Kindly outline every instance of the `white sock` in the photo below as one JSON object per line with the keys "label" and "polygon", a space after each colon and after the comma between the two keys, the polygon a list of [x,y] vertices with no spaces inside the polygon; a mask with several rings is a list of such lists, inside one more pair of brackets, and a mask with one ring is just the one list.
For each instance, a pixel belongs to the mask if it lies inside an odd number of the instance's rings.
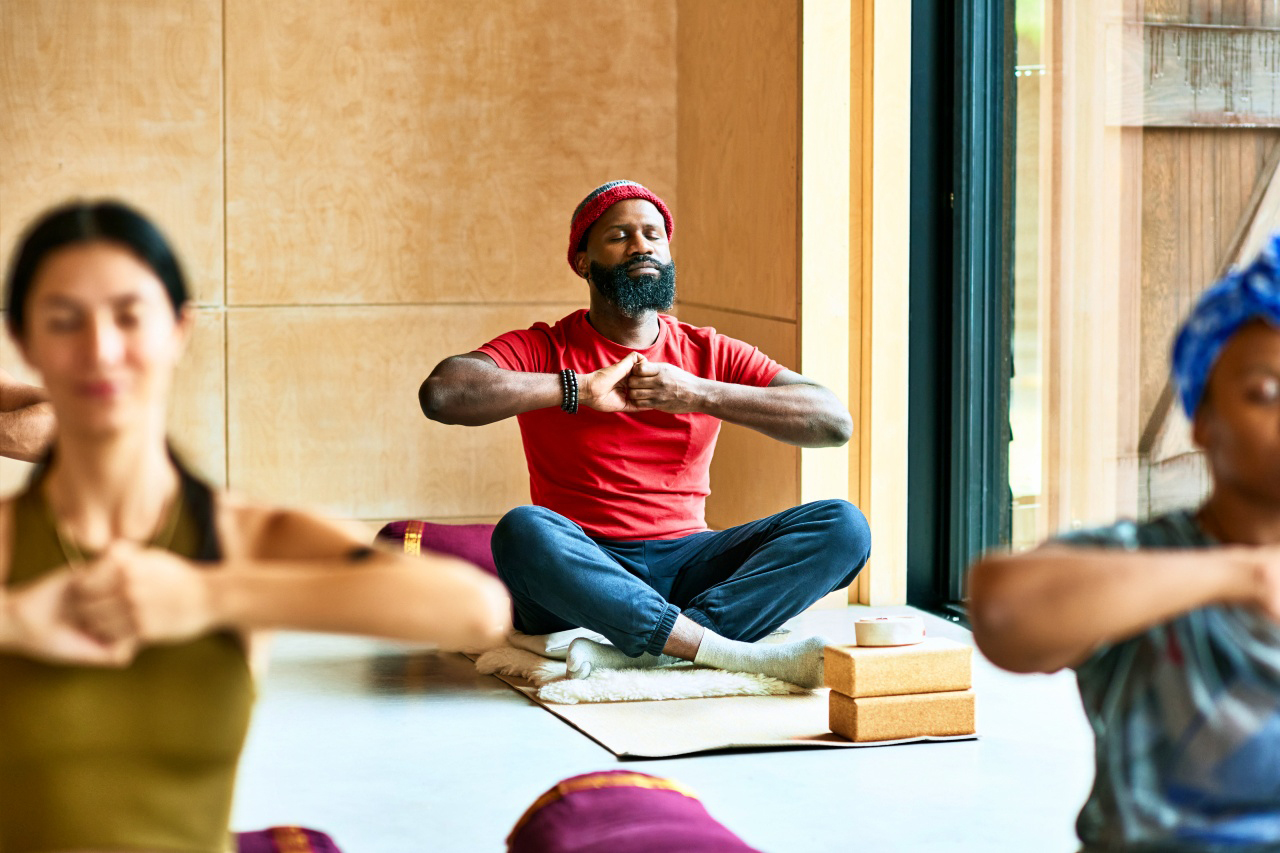
{"label": "white sock", "polygon": [[694,659],[695,664],[731,671],[758,673],[810,689],[823,686],[824,648],[829,642],[820,636],[787,643],[751,643],[731,640],[706,629]]}
{"label": "white sock", "polygon": [[614,646],[602,644],[586,638],[577,638],[569,645],[567,659],[567,669],[569,677],[577,679],[589,677],[595,669],[645,669],[668,664],[679,663],[680,659],[670,656],[644,653],[637,657],[630,657]]}

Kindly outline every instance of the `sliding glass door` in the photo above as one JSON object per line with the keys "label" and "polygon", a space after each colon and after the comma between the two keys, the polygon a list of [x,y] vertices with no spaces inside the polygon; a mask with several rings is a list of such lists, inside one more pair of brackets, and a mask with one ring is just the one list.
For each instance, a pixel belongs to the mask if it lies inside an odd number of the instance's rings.
{"label": "sliding glass door", "polygon": [[1199,293],[1231,266],[1251,257],[1280,220],[1280,0],[1049,0],[918,2],[913,23],[920,26],[913,98],[913,177],[932,181],[913,187],[914,213],[927,246],[913,247],[912,506],[922,510],[912,532],[911,587],[913,602],[940,607],[963,602],[965,567],[988,547],[1028,548],[1062,530],[1151,515],[1200,501],[1208,487],[1204,466],[1168,382],[1168,358],[1173,330]]}

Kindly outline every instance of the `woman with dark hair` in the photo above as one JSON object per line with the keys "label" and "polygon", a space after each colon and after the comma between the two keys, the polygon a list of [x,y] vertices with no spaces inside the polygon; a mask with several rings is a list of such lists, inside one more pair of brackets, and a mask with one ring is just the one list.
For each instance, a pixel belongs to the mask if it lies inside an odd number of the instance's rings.
{"label": "woman with dark hair", "polygon": [[1196,851],[1280,849],[1280,500],[1280,239],[1278,235],[1249,267],[1231,273],[1204,294],[1178,333],[1173,354],[1173,377],[1212,476],[1212,491],[1200,508],[1065,535],[1039,549],[1021,555],[988,557],[972,569],[970,611],[977,645],[994,663],[1016,672],[1050,672],[1072,666],[1096,739],[1096,778],[1076,829],[1087,850]]}
{"label": "woman with dark hair", "polygon": [[255,631],[277,628],[369,634],[458,648],[494,643],[508,628],[509,600],[499,583],[467,564],[441,556],[424,563],[369,549],[338,526],[307,513],[251,505],[213,491],[188,471],[167,446],[164,420],[174,369],[193,322],[179,265],[163,236],[141,215],[118,203],[72,204],[43,215],[21,241],[7,281],[6,304],[8,327],[26,362],[42,377],[59,424],[54,446],[21,495],[0,505],[0,845],[4,853],[39,851],[226,851],[234,775],[255,695],[248,663]]}

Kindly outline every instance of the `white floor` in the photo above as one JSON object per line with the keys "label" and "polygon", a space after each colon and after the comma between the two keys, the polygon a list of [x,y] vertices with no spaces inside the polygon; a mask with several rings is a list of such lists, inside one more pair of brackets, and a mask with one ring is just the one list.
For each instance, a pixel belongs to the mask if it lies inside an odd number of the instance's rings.
{"label": "white floor", "polygon": [[[477,676],[470,662],[458,655],[417,652],[363,639],[285,634],[277,640],[241,768],[234,824],[239,829],[298,823],[329,831],[348,853],[503,852],[506,833],[531,801],[559,779],[586,771],[624,767],[676,779],[697,792],[712,814],[765,853],[823,853],[827,851],[1003,851],[1065,853],[1076,850],[1073,822],[1092,780],[1092,739],[1069,671],[1051,676],[1013,676],[975,656],[979,741],[844,750],[756,752],[625,763],[493,678]],[[837,641],[852,635],[852,623],[866,608],[805,613],[790,625],[797,634],[821,634]],[[970,642],[967,630],[927,615],[929,632]]]}

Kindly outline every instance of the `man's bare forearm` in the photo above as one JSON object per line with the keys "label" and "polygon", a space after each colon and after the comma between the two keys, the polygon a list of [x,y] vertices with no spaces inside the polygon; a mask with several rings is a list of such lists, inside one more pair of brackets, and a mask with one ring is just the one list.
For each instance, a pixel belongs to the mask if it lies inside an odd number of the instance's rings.
{"label": "man's bare forearm", "polygon": [[56,423],[52,407],[43,388],[19,381],[7,372],[0,370],[0,455],[25,461],[36,461],[41,457],[53,439]]}
{"label": "man's bare forearm", "polygon": [[11,376],[0,371],[0,411],[11,412],[48,401],[48,396],[43,388],[18,381]]}
{"label": "man's bare forearm", "polygon": [[700,411],[726,421],[751,428],[779,441],[803,447],[821,447],[842,446],[851,439],[853,428],[851,416],[831,391],[818,385],[802,383],[762,387],[740,385],[705,380]]}
{"label": "man's bare forearm", "polygon": [[550,373],[527,373],[501,369],[487,360],[468,355],[451,357],[438,364],[419,389],[419,401],[425,417],[440,423],[473,426],[485,425],[529,411],[559,405],[563,399],[559,375]]}
{"label": "man's bare forearm", "polygon": [[0,412],[0,455],[24,461],[35,461],[40,459],[53,439],[56,423],[51,403],[38,402],[15,410]]}

